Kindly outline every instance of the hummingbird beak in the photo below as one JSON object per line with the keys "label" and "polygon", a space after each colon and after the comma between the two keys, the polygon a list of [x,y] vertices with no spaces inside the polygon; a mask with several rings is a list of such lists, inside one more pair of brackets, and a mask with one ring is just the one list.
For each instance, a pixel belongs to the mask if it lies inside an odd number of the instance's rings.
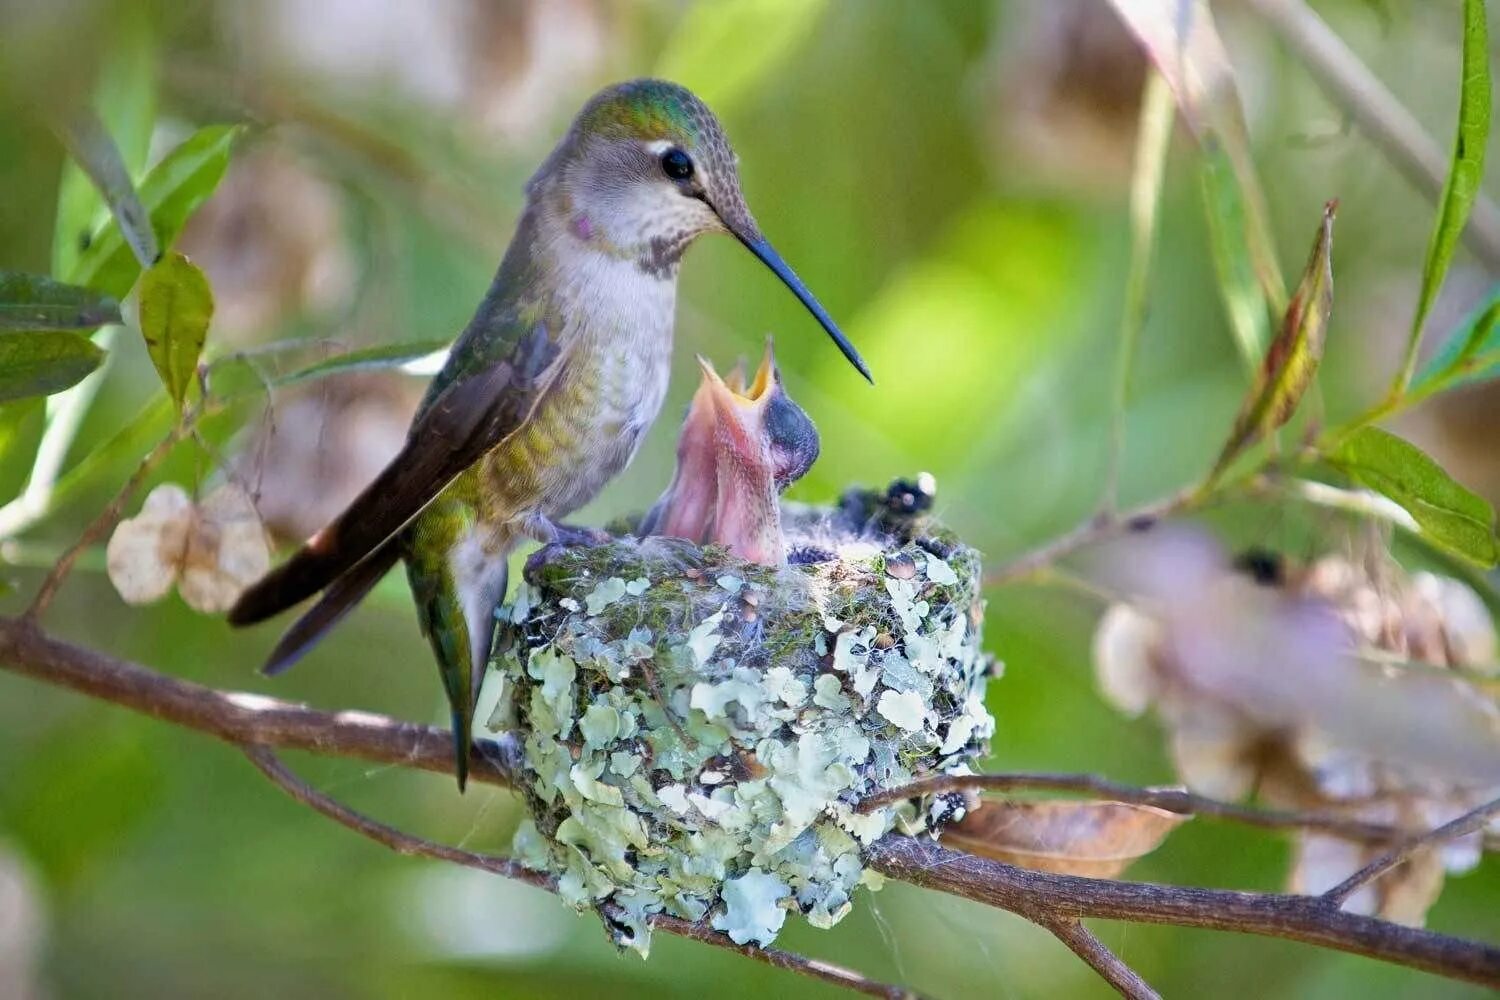
{"label": "hummingbird beak", "polygon": [[857,350],[839,329],[833,320],[797,275],[753,224],[734,221],[721,214],[727,229],[739,240],[786,285],[822,326],[848,361],[873,385],[873,377]]}

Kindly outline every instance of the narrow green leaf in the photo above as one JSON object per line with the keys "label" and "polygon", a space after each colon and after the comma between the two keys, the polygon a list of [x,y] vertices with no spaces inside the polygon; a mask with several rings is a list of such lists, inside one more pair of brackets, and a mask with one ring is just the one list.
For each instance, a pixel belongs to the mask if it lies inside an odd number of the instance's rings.
{"label": "narrow green leaf", "polygon": [[1364,485],[1381,493],[1405,508],[1432,541],[1484,567],[1494,566],[1499,554],[1495,532],[1495,513],[1489,503],[1453,480],[1434,460],[1410,443],[1376,427],[1364,427],[1345,438],[1327,458],[1330,463]]}
{"label": "narrow green leaf", "polygon": [[77,383],[99,366],[104,356],[103,352],[85,337],[73,332],[50,330],[46,331],[0,331],[0,403],[59,392]]}
{"label": "narrow green leaf", "polygon": [[1220,293],[1237,348],[1248,369],[1253,372],[1266,352],[1270,312],[1249,251],[1250,238],[1243,194],[1221,143],[1203,142],[1201,177],[1205,212]]}
{"label": "narrow green leaf", "polygon": [[1286,309],[1285,285],[1275,253],[1264,197],[1254,166],[1233,68],[1216,27],[1208,0],[1109,0],[1120,19],[1136,37],[1160,73],[1167,79],[1190,131],[1205,150],[1222,156],[1223,164],[1238,191],[1238,201],[1243,207],[1243,238],[1248,258],[1273,312]]}
{"label": "narrow green leaf", "polygon": [[1412,380],[1425,321],[1442,285],[1481,184],[1491,116],[1491,90],[1485,5],[1483,0],[1464,0],[1461,72],[1458,123],[1453,156],[1424,263],[1418,302],[1409,334],[1404,364],[1398,378],[1397,389],[1404,389]]}
{"label": "narrow green leaf", "polygon": [[1233,430],[1209,478],[1212,482],[1242,451],[1273,430],[1286,423],[1312,381],[1321,360],[1333,300],[1332,231],[1338,202],[1327,203],[1303,277],[1287,308],[1280,331],[1267,352],[1254,383],[1240,411]]}
{"label": "narrow green leaf", "polygon": [[170,396],[180,410],[193,380],[206,338],[214,307],[212,292],[206,276],[183,254],[173,251],[145,273],[141,282],[139,301],[140,326],[151,358]]}
{"label": "narrow green leaf", "polygon": [[[236,125],[217,125],[203,128],[177,147],[149,172],[139,187],[140,197],[150,213],[153,230],[161,247],[170,249],[188,219],[215,190],[227,168],[233,143],[244,127]],[[111,219],[96,236],[80,258],[70,280],[117,297],[127,295],[141,270],[117,227]]]}
{"label": "narrow green leaf", "polygon": [[1424,395],[1441,388],[1500,377],[1500,300],[1500,286],[1496,286],[1477,308],[1470,312],[1418,376],[1413,385],[1413,391]]}
{"label": "narrow green leaf", "polygon": [[95,184],[111,211],[116,228],[140,265],[144,267],[153,263],[159,255],[159,248],[147,210],[138,196],[128,170],[114,141],[103,124],[92,111],[80,111],[58,125],[58,133],[70,154]]}
{"label": "narrow green leaf", "polygon": [[114,298],[86,288],[60,283],[43,276],[0,270],[0,329],[90,329],[101,325],[121,322],[118,303]]}
{"label": "narrow green leaf", "polygon": [[[94,88],[93,106],[112,138],[131,177],[139,178],[144,170],[156,114],[156,81],[157,51],[153,19],[141,10],[123,7],[114,11],[108,26],[109,43]],[[59,187],[51,272],[55,277],[72,275],[78,258],[108,215],[97,187],[74,160],[65,161]]]}
{"label": "narrow green leaf", "polygon": [[359,349],[324,359],[275,379],[275,384],[282,386],[337,374],[360,371],[398,368],[451,346],[452,341],[445,339],[406,342]]}

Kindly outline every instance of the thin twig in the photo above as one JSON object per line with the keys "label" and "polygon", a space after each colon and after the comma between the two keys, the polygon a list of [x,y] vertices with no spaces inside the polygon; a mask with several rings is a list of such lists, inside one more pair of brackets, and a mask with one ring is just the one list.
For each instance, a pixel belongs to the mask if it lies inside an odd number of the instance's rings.
{"label": "thin twig", "polygon": [[1015,773],[972,775],[936,775],[862,799],[857,809],[863,813],[890,803],[924,795],[971,789],[993,791],[1043,790],[1080,793],[1092,797],[1152,807],[1180,815],[1211,817],[1262,828],[1312,830],[1362,842],[1386,843],[1404,836],[1403,831],[1393,826],[1365,822],[1331,813],[1282,811],[1256,808],[1204,797],[1180,788],[1158,788],[1131,786],[1088,774],[1062,773]]}
{"label": "thin twig", "polygon": [[1197,488],[1192,488],[1115,515],[1095,516],[1066,533],[1002,565],[984,576],[984,586],[991,587],[1020,579],[1074,552],[1128,531],[1144,529],[1163,518],[1186,511],[1204,500]]}
{"label": "thin twig", "polygon": [[[1454,978],[1500,987],[1500,948],[1339,911],[1318,898],[1154,885],[1063,876],[1019,869],[893,834],[871,846],[867,863],[890,877],[956,894],[1013,912],[1034,921],[1089,917],[1201,927],[1286,938],[1365,955]],[[451,734],[441,730],[360,712],[325,713],[260,696],[224,692],[161,675],[144,667],[45,635],[33,621],[0,618],[0,667],[117,704],[242,745],[294,748],[452,774]],[[474,777],[504,785],[519,749],[514,738],[477,743]]]}
{"label": "thin twig", "polygon": [[[505,857],[473,852],[420,838],[374,820],[316,790],[294,774],[270,749],[251,745],[243,750],[253,765],[293,799],[344,826],[403,855],[426,857],[480,870],[556,893],[555,880]],[[779,949],[737,945],[724,934],[705,925],[665,915],[651,917],[652,927],[725,949],[771,965],[853,990],[860,994],[898,1000],[917,996],[901,987],[874,981],[855,971],[834,964],[808,958]]]}
{"label": "thin twig", "polygon": [[[1447,157],[1415,118],[1324,21],[1301,0],[1245,0],[1305,64],[1337,105],[1348,111],[1355,123],[1379,146],[1402,174],[1435,204],[1440,201],[1448,173]],[[1492,272],[1500,271],[1500,208],[1481,192],[1475,201],[1464,234],[1464,241]]]}
{"label": "thin twig", "polygon": [[1500,814],[1500,799],[1496,799],[1422,835],[1401,844],[1371,862],[1342,882],[1322,894],[1321,899],[1339,906],[1361,888],[1403,863],[1420,850],[1434,848],[1442,844],[1481,830],[1492,816]]}
{"label": "thin twig", "polygon": [[1160,995],[1133,969],[1117,956],[1095,935],[1077,919],[1057,919],[1041,924],[1089,965],[1124,997],[1134,1000],[1160,1000]]}
{"label": "thin twig", "polygon": [[928,841],[892,834],[877,841],[869,850],[866,862],[880,873],[918,886],[942,891],[1011,912],[1037,923],[1064,918],[1097,918],[1233,931],[1294,940],[1361,955],[1491,987],[1500,987],[1500,948],[1336,909],[1318,897],[1232,891],[1090,878],[1029,870],[949,849]]}

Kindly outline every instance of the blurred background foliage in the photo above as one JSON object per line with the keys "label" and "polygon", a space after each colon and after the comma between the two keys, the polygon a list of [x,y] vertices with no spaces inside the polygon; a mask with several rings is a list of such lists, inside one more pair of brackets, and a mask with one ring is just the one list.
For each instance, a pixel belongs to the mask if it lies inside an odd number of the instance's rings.
{"label": "blurred background foliage", "polygon": [[[47,273],[71,251],[54,245],[54,208],[69,186],[62,148],[35,112],[94,94],[128,161],[139,169],[204,123],[248,122],[225,181],[178,244],[210,275],[218,302],[211,357],[300,336],[317,352],[452,337],[483,293],[521,204],[521,187],[581,102],[604,82],[665,74],[699,91],[726,121],[759,222],[867,355],[879,387],[855,379],[788,294],[730,240],[705,240],[684,263],[673,396],[638,460],[580,519],[597,522],[650,504],[670,475],[676,420],[693,385],[693,353],[726,363],[774,332],[789,391],[819,422],[824,455],[793,496],[822,502],[846,486],[932,471],[943,517],[997,563],[1088,517],[1104,479],[1114,364],[1129,245],[1127,197],[1144,61],[1105,3],[1088,0],[609,2],[602,0],[357,0],[161,3],[144,0],[0,0],[0,268]],[[292,803],[222,744],[0,673],[0,996],[486,997],[830,995],[829,988],[661,934],[648,964],[615,954],[595,924],[534,889],[386,852]],[[1399,360],[1433,212],[1249,13],[1226,1],[1216,8],[1238,74],[1280,257],[1299,265],[1324,200],[1339,197],[1338,291],[1321,385],[1329,414],[1348,414],[1378,398]],[[237,633],[171,599],[145,610],[124,607],[106,580],[93,553],[50,615],[61,634],[202,683],[440,722],[440,692],[397,574],[298,670],[273,684],[254,673],[276,630]],[[1233,418],[1246,381],[1216,290],[1194,148],[1180,129],[1167,165],[1158,256],[1128,410],[1122,503],[1156,498],[1203,475]],[[378,372],[277,389],[270,421],[248,403],[175,452],[156,478],[205,486],[227,467],[258,490],[266,519],[284,540],[309,533],[394,451],[422,388],[419,377]],[[1141,784],[1174,780],[1155,723],[1124,721],[1095,695],[1087,646],[1099,605],[1055,590],[1012,585],[989,594],[989,641],[1007,669],[988,699],[999,724],[990,767],[1090,770]],[[828,932],[791,920],[780,944],[945,996],[1101,996],[1108,989],[1045,933],[1005,914],[893,884]],[[1146,927],[1103,926],[1104,938],[1167,996],[1459,996],[1475,991],[1399,969],[1274,941]],[[119,336],[65,467],[87,456],[101,468],[29,532],[0,546],[0,572],[23,596],[155,440],[94,454],[160,393],[142,342]],[[1458,4],[1332,0],[1315,5],[1437,137],[1451,135],[1458,59]],[[506,792],[345,761],[298,759],[316,786],[406,829],[471,848],[504,852],[522,807]],[[1189,884],[1275,890],[1287,867],[1283,839],[1232,827],[1190,822],[1131,876]],[[1466,482],[1500,503],[1500,391],[1493,382],[1436,401],[1399,425]],[[1500,936],[1500,863],[1451,881],[1428,926],[1490,940]],[[1213,522],[1232,542],[1305,550],[1311,529],[1303,512],[1263,507],[1220,511]],[[39,405],[0,410],[0,502],[21,491],[43,428]],[[1462,250],[1429,330],[1441,333],[1484,296],[1493,279]]]}

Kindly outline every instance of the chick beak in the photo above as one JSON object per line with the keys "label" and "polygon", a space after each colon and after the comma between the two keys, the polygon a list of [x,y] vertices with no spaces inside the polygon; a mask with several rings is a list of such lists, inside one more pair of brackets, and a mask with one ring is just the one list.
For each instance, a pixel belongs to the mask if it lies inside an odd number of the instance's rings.
{"label": "chick beak", "polygon": [[[785,546],[780,526],[777,486],[764,417],[771,392],[744,395],[734,392],[701,357],[705,385],[714,405],[716,420],[716,495],[710,541],[723,545],[741,558],[766,565],[780,565],[785,562]],[[762,373],[757,373],[755,385],[767,385]]]}
{"label": "chick beak", "polygon": [[866,364],[855,347],[840,330],[831,317],[797,275],[762,234],[747,211],[738,205],[739,210],[727,211],[715,210],[728,231],[732,234],[782,281],[821,325],[844,356],[866,380],[873,384],[873,378]]}

